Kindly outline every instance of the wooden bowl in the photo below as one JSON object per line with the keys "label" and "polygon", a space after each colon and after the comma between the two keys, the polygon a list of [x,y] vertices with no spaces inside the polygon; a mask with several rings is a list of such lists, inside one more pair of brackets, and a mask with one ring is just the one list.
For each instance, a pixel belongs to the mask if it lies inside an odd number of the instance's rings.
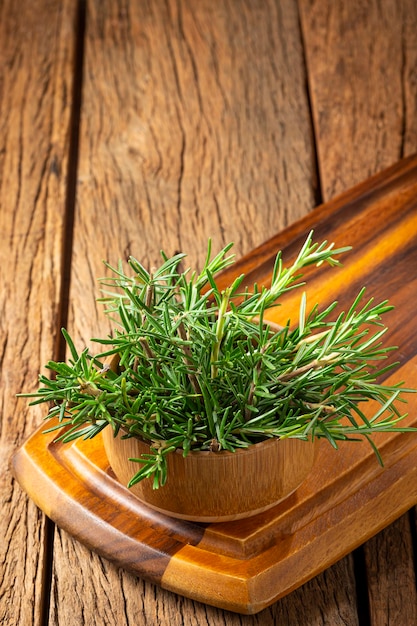
{"label": "wooden bowl", "polygon": [[[314,463],[317,447],[316,443],[293,439],[280,440],[275,438],[233,452],[223,451],[217,452],[201,451],[191,452],[184,458],[180,450],[167,455],[168,477],[165,486],[153,490],[152,480],[146,479],[131,487],[131,491],[143,502],[157,511],[182,519],[203,522],[220,522],[240,519],[252,516],[271,508],[295,491],[308,475]],[[110,464],[119,481],[125,486],[140,467],[138,463],[128,460],[149,452],[149,445],[137,438],[122,439],[120,435],[114,437],[111,428],[106,428],[102,433],[106,453]]]}

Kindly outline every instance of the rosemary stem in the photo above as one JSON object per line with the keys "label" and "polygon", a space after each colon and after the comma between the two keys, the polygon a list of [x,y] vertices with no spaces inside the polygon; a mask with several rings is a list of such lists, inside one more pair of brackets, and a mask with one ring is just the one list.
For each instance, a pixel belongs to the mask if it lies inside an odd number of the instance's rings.
{"label": "rosemary stem", "polygon": [[[249,407],[254,405],[255,394],[256,384],[260,373],[262,368],[262,359],[260,358],[257,363],[255,368],[250,386],[247,402],[244,415],[245,422],[249,421],[251,417],[251,411]],[[269,341],[268,343],[261,347],[261,353],[264,353],[267,349],[269,345]]]}
{"label": "rosemary stem", "polygon": [[305,365],[288,372],[282,374],[277,377],[277,380],[283,381],[285,382],[294,378],[310,370],[317,369],[323,366],[333,362],[339,356],[339,352],[332,352],[331,354],[323,356],[322,358],[313,360],[309,363]]}
{"label": "rosemary stem", "polygon": [[219,309],[217,321],[216,326],[216,337],[213,345],[211,357],[211,377],[216,378],[218,371],[217,361],[219,361],[220,347],[223,337],[225,321],[225,317],[229,302],[230,292],[227,288],[223,293],[223,295]]}
{"label": "rosemary stem", "polygon": [[[154,285],[152,281],[152,274],[150,274],[149,278],[150,282],[148,284],[146,288],[145,299],[145,304],[147,309],[150,309],[152,305],[154,296]],[[142,314],[142,325],[143,327],[146,321],[147,313],[145,309]]]}
{"label": "rosemary stem", "polygon": [[141,337],[140,339],[139,337],[139,342],[146,355],[149,360],[155,364],[155,368],[157,373],[160,377],[162,377],[162,373],[160,367],[160,366],[156,358],[149,345],[146,337]]}
{"label": "rosemary stem", "polygon": [[[191,385],[196,394],[201,395],[201,388],[197,378],[195,374],[192,370],[194,366],[192,361],[190,348],[188,344],[184,343],[181,347],[184,354],[184,363],[188,366],[187,375],[189,379]],[[185,342],[188,340],[186,331],[182,320],[178,327],[178,332],[181,339]]]}

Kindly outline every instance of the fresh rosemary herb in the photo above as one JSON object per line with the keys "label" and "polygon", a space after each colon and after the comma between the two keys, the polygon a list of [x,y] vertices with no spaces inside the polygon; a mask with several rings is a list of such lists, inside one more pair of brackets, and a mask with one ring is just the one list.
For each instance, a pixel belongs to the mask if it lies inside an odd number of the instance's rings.
{"label": "fresh rosemary herb", "polygon": [[[241,288],[245,276],[239,276],[227,289],[219,291],[215,275],[233,263],[229,245],[212,259],[210,241],[203,271],[179,270],[184,254],[168,258],[164,253],[162,266],[150,273],[134,257],[129,260],[130,271],[126,273],[121,263],[117,268],[109,267],[113,276],[102,280],[104,309],[117,325],[111,337],[92,340],[102,345],[102,352],[94,357],[87,349],[79,353],[67,331],[63,331],[71,355],[67,363],[50,361],[46,366],[56,374],[51,378],[40,375],[40,387],[36,393],[23,395],[36,398],[31,403],[52,402],[48,417],[59,420],[50,430],[69,426],[58,437],[66,443],[79,437],[92,438],[108,426],[125,437],[138,437],[150,443],[150,453],[137,460],[141,467],[129,485],[150,476],[155,488],[165,483],[167,472],[167,455],[179,447],[185,456],[190,450],[233,451],[271,437],[326,438],[335,448],[340,440],[366,438],[382,462],[372,438],[373,433],[409,430],[399,425],[403,415],[397,410],[396,401],[401,399],[402,384],[388,386],[377,381],[396,365],[380,366],[392,349],[381,342],[386,330],[380,318],[392,308],[386,301],[376,304],[361,290],[349,310],[332,320],[336,302],[321,311],[317,304],[308,313],[305,295],[301,295],[298,325],[292,326],[286,319],[278,329],[267,321],[267,309],[278,306],[281,295],[299,286],[303,268],[313,264],[339,265],[337,257],[350,248],[333,249],[333,244],[313,242],[311,232],[291,267],[284,268],[280,252],[276,258],[270,287]],[[365,413],[363,402],[376,401],[379,408],[371,417]],[[118,355],[118,367],[111,369],[105,361],[113,355]]]}

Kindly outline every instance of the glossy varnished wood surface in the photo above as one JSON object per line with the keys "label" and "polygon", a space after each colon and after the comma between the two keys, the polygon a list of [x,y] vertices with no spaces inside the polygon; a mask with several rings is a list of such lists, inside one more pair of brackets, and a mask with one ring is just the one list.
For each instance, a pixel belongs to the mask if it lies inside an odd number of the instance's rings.
{"label": "glossy varnished wood surface", "polygon": [[[414,508],[356,551],[255,617],[244,617],[187,600],[121,570],[49,524],[12,480],[9,461],[11,454],[42,419],[42,411],[27,411],[25,401],[15,401],[15,393],[36,386],[36,372],[51,355],[64,356],[57,340],[60,324],[67,323],[81,346],[97,333],[108,332],[94,299],[98,294],[96,278],[103,273],[102,258],[114,262],[132,252],[151,266],[158,259],[159,249],[189,251],[192,261],[202,262],[206,237],[212,236],[216,247],[234,239],[239,258],[306,213],[314,215],[313,207],[417,150],[416,83],[415,79],[417,6],[413,0],[351,1],[343,6],[330,0],[296,0],[238,3],[170,2],[34,0],[30,3],[1,2],[0,155],[1,284],[1,461],[0,620],[6,624],[147,624],[164,625],[343,624],[416,624],[417,604],[413,549],[416,525]],[[259,276],[269,270],[261,265]]]}
{"label": "glossy varnished wood surface", "polygon": [[[393,434],[376,437],[386,467],[380,468],[370,447],[365,444],[342,444],[337,452],[325,442],[321,444],[316,464],[307,479],[293,495],[272,509],[249,519],[208,525],[174,520],[145,507],[112,478],[102,441],[84,442],[66,446],[53,443],[54,433],[45,437],[42,426],[14,458],[14,468],[19,481],[33,499],[57,524],[90,548],[121,566],[169,590],[223,609],[250,614],[260,611],[334,563],[401,515],[417,502],[417,437],[412,434]],[[417,340],[413,331],[417,275],[405,281],[409,267],[417,266],[417,156],[349,192],[293,226],[303,241],[312,226],[319,237],[325,233],[339,245],[345,245],[355,231],[355,248],[347,254],[343,269],[315,268],[309,272],[308,297],[325,305],[339,293],[339,308],[346,310],[363,284],[369,285],[369,296],[378,298],[388,290],[396,310],[390,313],[390,341],[394,336],[399,349],[399,363],[389,382],[404,380],[411,386],[417,375]],[[280,322],[297,318],[299,298],[291,293],[274,313],[274,320]],[[250,284],[258,269],[250,254],[239,263]],[[409,398],[407,424],[417,425],[417,395]],[[290,229],[281,233],[289,247],[282,246],[284,258],[290,259],[293,247]],[[262,264],[270,270],[261,282],[267,284],[273,263]],[[255,255],[264,254],[262,246]],[[274,247],[268,241],[266,250]]]}

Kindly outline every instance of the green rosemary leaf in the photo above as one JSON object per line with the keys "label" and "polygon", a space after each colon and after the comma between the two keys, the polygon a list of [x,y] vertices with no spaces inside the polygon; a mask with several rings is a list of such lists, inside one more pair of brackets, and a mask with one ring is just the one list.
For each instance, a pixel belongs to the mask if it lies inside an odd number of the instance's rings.
{"label": "green rosemary leaf", "polygon": [[74,344],[74,343],[68,332],[67,332],[65,328],[62,328],[61,331],[67,344],[70,349],[71,355],[74,362],[78,362],[79,356]]}

